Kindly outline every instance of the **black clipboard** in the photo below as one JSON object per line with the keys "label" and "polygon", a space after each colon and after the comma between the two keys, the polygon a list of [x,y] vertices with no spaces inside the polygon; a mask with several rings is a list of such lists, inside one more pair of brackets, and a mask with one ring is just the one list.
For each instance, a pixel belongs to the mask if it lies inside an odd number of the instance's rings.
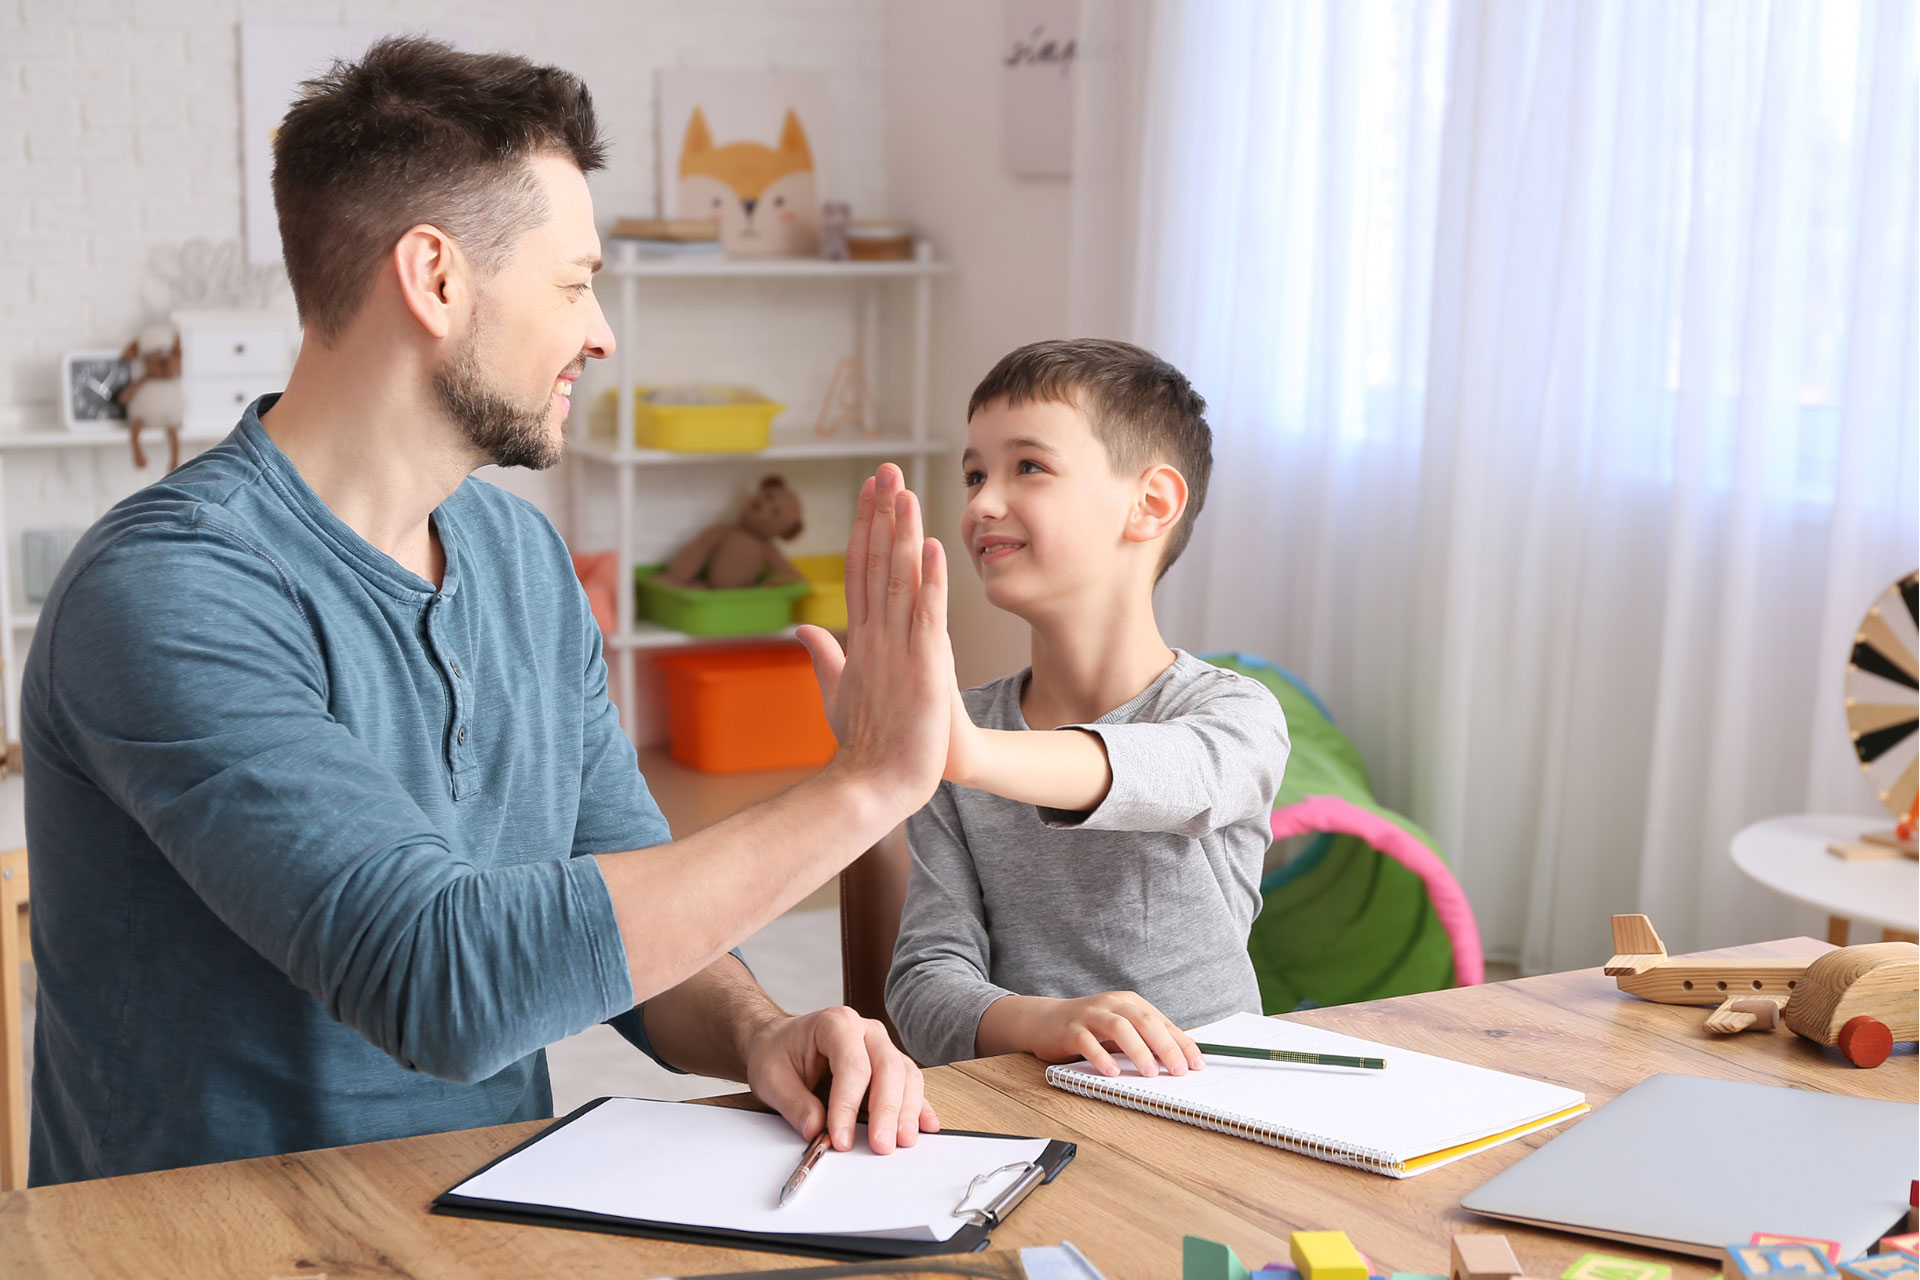
{"label": "black clipboard", "polygon": [[[839,1261],[857,1261],[874,1258],[902,1258],[976,1252],[987,1248],[992,1232],[1035,1187],[1050,1184],[1078,1152],[1074,1143],[1051,1139],[1029,1173],[1013,1183],[991,1203],[982,1207],[958,1233],[944,1241],[918,1241],[808,1234],[782,1234],[695,1227],[569,1209],[456,1195],[451,1188],[434,1199],[431,1213],[547,1227],[594,1231],[721,1247],[816,1256]],[[574,1122],[609,1100],[604,1096],[588,1103],[456,1182],[455,1188]],[[941,1130],[954,1135],[1016,1139],[1024,1136],[959,1130]]]}

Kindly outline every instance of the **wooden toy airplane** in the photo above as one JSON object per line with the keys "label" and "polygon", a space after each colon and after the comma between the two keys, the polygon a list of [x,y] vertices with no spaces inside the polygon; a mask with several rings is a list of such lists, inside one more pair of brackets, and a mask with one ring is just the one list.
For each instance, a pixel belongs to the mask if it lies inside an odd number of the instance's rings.
{"label": "wooden toy airplane", "polygon": [[1615,915],[1611,923],[1616,953],[1602,969],[1625,992],[1657,1003],[1716,1006],[1704,1025],[1713,1033],[1733,1033],[1752,1027],[1771,1030],[1782,1022],[1798,1035],[1841,1051],[1855,1066],[1874,1067],[1886,1059],[1893,1043],[1915,1041],[1920,1020],[1920,947],[1902,941],[1841,948],[1815,959],[1725,959],[1669,957],[1646,915]]}
{"label": "wooden toy airplane", "polygon": [[[1659,1003],[1695,1005],[1728,1005],[1746,998],[1760,997],[1784,1005],[1811,960],[1807,959],[1703,959],[1670,957],[1646,915],[1614,915],[1611,923],[1616,954],[1602,968],[1605,975],[1616,978],[1620,990]],[[1742,1029],[1753,1021],[1752,1017],[1728,1031]]]}

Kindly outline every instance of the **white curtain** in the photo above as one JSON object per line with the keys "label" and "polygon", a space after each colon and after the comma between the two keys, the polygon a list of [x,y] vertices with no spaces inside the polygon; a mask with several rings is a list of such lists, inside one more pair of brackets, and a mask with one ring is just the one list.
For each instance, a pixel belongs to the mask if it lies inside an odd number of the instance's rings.
{"label": "white curtain", "polygon": [[1161,621],[1176,645],[1260,652],[1299,673],[1325,697],[1372,767],[1377,795],[1433,832],[1473,899],[1490,954],[1535,971],[1592,965],[1608,951],[1607,914],[1647,910],[1671,947],[1704,947],[1821,929],[1818,917],[1743,881],[1726,856],[1732,834],[1762,816],[1801,811],[1876,812],[1844,730],[1840,680],[1854,628],[1872,597],[1920,559],[1916,398],[1916,68],[1913,0],[1246,0],[1114,0],[1082,6],[1072,325],[1148,344],[1184,369],[1209,401],[1216,439],[1213,487],[1191,548],[1161,588]]}

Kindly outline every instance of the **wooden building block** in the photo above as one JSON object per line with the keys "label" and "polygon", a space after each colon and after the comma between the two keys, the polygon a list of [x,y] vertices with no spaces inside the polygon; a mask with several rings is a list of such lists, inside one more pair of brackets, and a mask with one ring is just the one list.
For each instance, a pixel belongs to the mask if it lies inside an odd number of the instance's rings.
{"label": "wooden building block", "polygon": [[1893,849],[1907,856],[1911,857],[1920,852],[1920,844],[1912,834],[1902,834],[1901,828],[1895,827],[1864,832],[1861,837],[1863,841]]}
{"label": "wooden building block", "polygon": [[1756,1232],[1751,1238],[1749,1243],[1757,1245],[1790,1244],[1802,1244],[1819,1247],[1823,1251],[1829,1262],[1838,1263],[1840,1259],[1841,1248],[1838,1242],[1814,1238]]}
{"label": "wooden building block", "polygon": [[1894,1252],[1903,1253],[1911,1257],[1920,1256],[1920,1235],[1910,1233],[1901,1235],[1892,1235],[1882,1238],[1875,1250],[1876,1255]]}
{"label": "wooden building block", "polygon": [[1344,1232],[1337,1231],[1292,1232],[1290,1243],[1291,1258],[1304,1280],[1369,1280],[1369,1266]]}
{"label": "wooden building block", "polygon": [[1515,1280],[1523,1273],[1505,1236],[1497,1234],[1457,1234],[1452,1237],[1450,1280]]}
{"label": "wooden building block", "polygon": [[1849,1260],[1838,1264],[1838,1268],[1845,1280],[1920,1280],[1920,1261],[1913,1256],[1895,1251]]}
{"label": "wooden building block", "polygon": [[1838,1280],[1839,1273],[1819,1245],[1797,1244],[1747,1244],[1728,1244],[1725,1249],[1726,1265],[1725,1280]]}
{"label": "wooden building block", "polygon": [[1250,1280],[1249,1271],[1228,1246],[1205,1238],[1188,1235],[1183,1238],[1183,1280]]}
{"label": "wooden building block", "polygon": [[1897,847],[1879,843],[1864,842],[1832,842],[1827,847],[1827,852],[1832,856],[1845,861],[1872,861],[1893,859],[1902,856],[1902,851]]}
{"label": "wooden building block", "polygon": [[1562,1274],[1561,1280],[1670,1280],[1671,1266],[1593,1253],[1584,1255]]}

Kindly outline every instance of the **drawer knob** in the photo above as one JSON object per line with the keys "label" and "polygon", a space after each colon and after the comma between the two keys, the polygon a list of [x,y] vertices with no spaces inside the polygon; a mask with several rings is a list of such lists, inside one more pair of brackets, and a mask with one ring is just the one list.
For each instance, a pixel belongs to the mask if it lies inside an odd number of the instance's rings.
{"label": "drawer knob", "polygon": [[236,342],[233,349],[234,355],[244,355],[246,347],[244,342]]}

